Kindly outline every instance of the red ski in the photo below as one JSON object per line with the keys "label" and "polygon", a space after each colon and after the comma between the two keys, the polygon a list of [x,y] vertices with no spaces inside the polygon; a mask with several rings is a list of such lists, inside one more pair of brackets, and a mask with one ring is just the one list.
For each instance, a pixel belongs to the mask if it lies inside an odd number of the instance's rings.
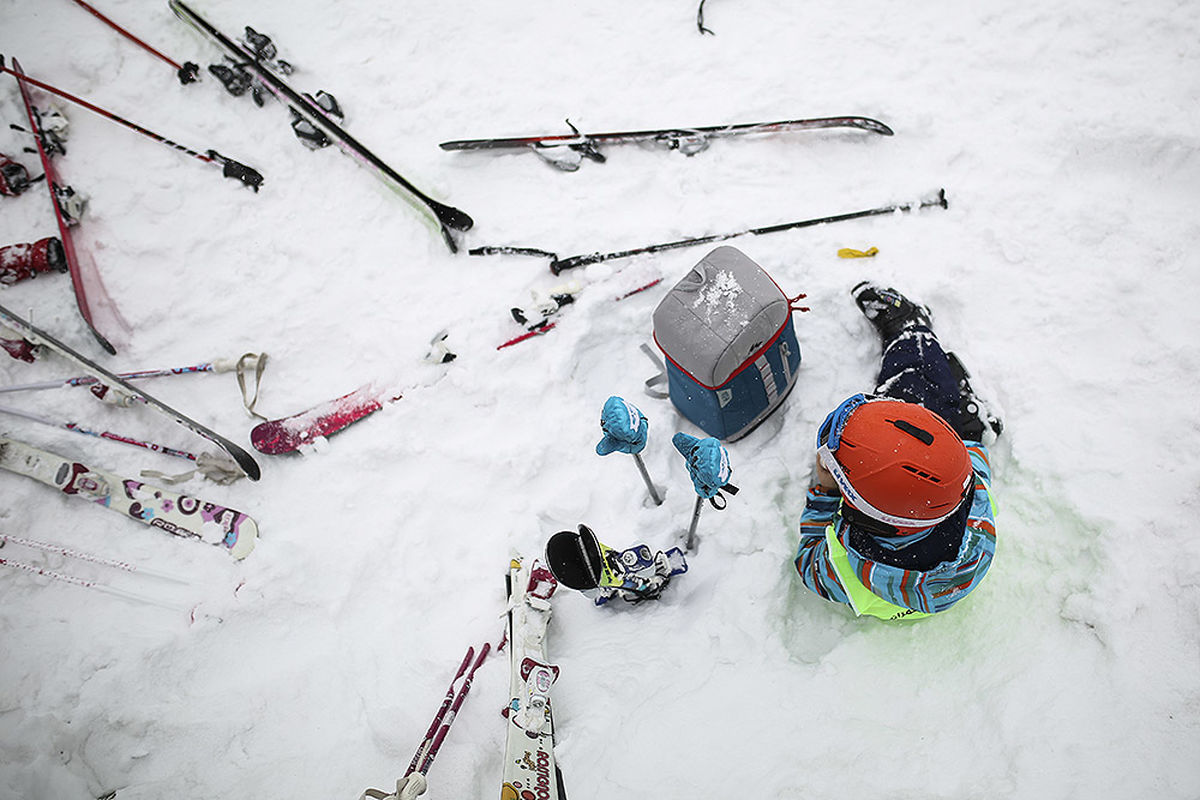
{"label": "red ski", "polygon": [[[109,354],[115,354],[116,350],[107,337],[97,329],[92,306],[88,295],[90,291],[97,304],[104,307],[114,318],[114,324],[119,320],[111,300],[106,293],[93,264],[81,262],[73,242],[68,219],[64,214],[60,199],[73,193],[60,179],[50,159],[38,113],[34,107],[24,73],[19,62],[14,57],[12,70],[17,80],[29,123],[51,195],[52,203],[78,307],[83,318],[98,342]],[[89,274],[85,276],[83,269],[86,265],[89,269]]]}
{"label": "red ski", "polygon": [[372,385],[368,384],[344,396],[291,416],[263,422],[254,427],[251,432],[251,444],[261,453],[274,455],[293,452],[321,437],[332,435],[353,423],[381,409],[385,402],[393,402],[400,399],[400,395],[389,397]]}

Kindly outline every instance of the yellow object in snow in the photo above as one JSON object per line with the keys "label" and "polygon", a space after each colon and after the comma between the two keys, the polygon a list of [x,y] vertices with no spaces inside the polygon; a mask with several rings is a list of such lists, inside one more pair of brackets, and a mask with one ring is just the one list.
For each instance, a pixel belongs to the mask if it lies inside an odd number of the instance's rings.
{"label": "yellow object in snow", "polygon": [[842,258],[860,258],[873,257],[879,252],[877,248],[872,246],[868,250],[864,251],[848,248],[843,248],[838,250],[838,256]]}

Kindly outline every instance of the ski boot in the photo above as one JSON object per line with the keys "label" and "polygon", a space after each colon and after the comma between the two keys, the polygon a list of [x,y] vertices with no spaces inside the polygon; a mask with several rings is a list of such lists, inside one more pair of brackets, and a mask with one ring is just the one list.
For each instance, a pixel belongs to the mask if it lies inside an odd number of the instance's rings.
{"label": "ski boot", "polygon": [[[964,440],[984,442],[990,444],[1003,433],[1003,422],[980,401],[970,385],[968,373],[958,356],[952,352],[946,352],[950,368],[958,385],[960,400],[958,420],[952,420],[952,426]],[[991,440],[985,442],[985,436]]]}
{"label": "ski boot", "polygon": [[885,345],[895,339],[904,331],[917,326],[931,327],[931,315],[927,307],[913,303],[894,289],[881,287],[869,281],[863,281],[852,288],[851,294],[860,310],[876,329]]}
{"label": "ski boot", "polygon": [[68,268],[64,249],[60,240],[56,237],[48,237],[33,243],[23,243],[0,247],[0,285],[12,285],[20,281],[34,277],[38,274],[51,271],[66,272]]}
{"label": "ski boot", "polygon": [[577,531],[560,531],[552,536],[546,545],[546,559],[551,572],[560,584],[591,595],[595,605],[601,606],[616,598],[632,604],[659,598],[674,577],[687,571],[686,556],[677,548],[655,552],[643,544],[619,551],[602,544],[588,526],[580,524]]}

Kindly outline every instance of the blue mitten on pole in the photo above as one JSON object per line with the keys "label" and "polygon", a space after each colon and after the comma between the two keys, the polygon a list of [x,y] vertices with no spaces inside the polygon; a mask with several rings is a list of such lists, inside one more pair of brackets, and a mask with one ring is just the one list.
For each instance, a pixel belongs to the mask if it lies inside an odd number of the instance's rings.
{"label": "blue mitten on pole", "polygon": [[737,490],[728,484],[732,472],[729,462],[728,453],[716,438],[709,437],[702,440],[679,431],[671,439],[675,447],[684,457],[697,494],[702,498],[711,499],[717,496],[722,488],[727,488],[732,494]]}
{"label": "blue mitten on pole", "polygon": [[641,452],[646,445],[648,430],[648,421],[638,408],[618,396],[610,396],[602,409],[600,424],[604,435],[596,447],[596,454],[604,456],[614,452],[620,452],[635,455]]}

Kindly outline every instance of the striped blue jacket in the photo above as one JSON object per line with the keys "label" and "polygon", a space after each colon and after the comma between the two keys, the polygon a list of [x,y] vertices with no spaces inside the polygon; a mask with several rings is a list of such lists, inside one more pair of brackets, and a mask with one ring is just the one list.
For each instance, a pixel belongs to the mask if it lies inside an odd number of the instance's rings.
{"label": "striped blue jacket", "polygon": [[[924,571],[903,568],[871,560],[852,544],[849,528],[839,514],[842,496],[835,490],[825,490],[818,486],[810,487],[800,522],[800,542],[794,565],[806,587],[827,600],[849,605],[849,599],[830,561],[825,530],[833,523],[839,541],[845,546],[853,572],[868,590],[893,604],[927,613],[936,613],[948,609],[976,588],[990,569],[996,546],[994,512],[989,491],[991,472],[988,451],[980,442],[966,442],[974,469],[975,484],[962,539],[955,557]],[[891,549],[895,545],[880,541],[885,537],[872,537],[883,547]],[[856,536],[871,535],[856,531]]]}

